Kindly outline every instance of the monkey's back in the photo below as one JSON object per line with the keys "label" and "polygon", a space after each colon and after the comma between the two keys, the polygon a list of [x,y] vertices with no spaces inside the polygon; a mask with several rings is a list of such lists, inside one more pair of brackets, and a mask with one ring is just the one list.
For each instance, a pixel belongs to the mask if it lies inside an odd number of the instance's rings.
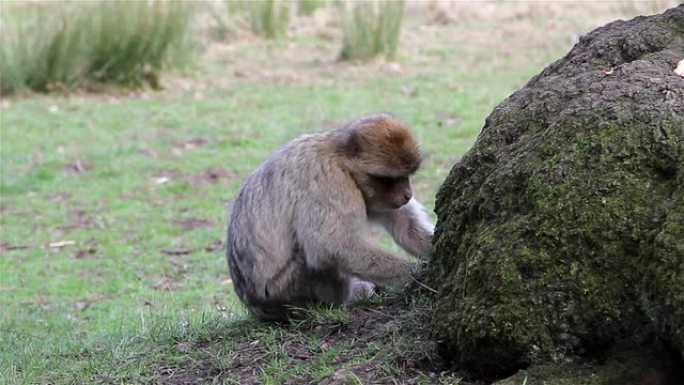
{"label": "monkey's back", "polygon": [[300,283],[295,278],[306,269],[306,260],[298,240],[295,221],[298,210],[307,210],[302,205],[320,183],[324,183],[326,163],[324,145],[324,134],[302,136],[285,145],[278,150],[249,176],[234,200],[228,232],[227,256],[235,291],[241,300],[255,313],[263,312],[272,307],[277,311],[282,304],[296,302],[299,298],[292,298],[292,293],[302,293],[303,289],[295,287]]}

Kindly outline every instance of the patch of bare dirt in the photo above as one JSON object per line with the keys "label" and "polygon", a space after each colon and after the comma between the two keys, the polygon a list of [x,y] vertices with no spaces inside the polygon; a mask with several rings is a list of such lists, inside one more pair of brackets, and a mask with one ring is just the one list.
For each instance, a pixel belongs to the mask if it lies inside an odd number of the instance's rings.
{"label": "patch of bare dirt", "polygon": [[212,252],[214,252],[225,249],[225,244],[224,240],[220,239],[217,239],[204,247],[204,250],[211,253]]}
{"label": "patch of bare dirt", "polygon": [[90,215],[86,210],[80,209],[74,209],[69,211],[69,219],[73,227],[80,228],[88,228],[92,226],[93,221]]}
{"label": "patch of bare dirt", "polygon": [[141,149],[138,151],[140,155],[150,158],[154,158],[153,159],[158,157],[158,153],[152,150],[148,149]]}
{"label": "patch of bare dirt", "polygon": [[214,222],[205,219],[195,218],[188,218],[184,219],[175,221],[173,223],[179,226],[185,231],[191,231],[200,228],[209,228],[215,226]]}
{"label": "patch of bare dirt", "polygon": [[61,192],[63,193],[59,193],[53,194],[48,196],[47,199],[52,202],[63,202],[68,200],[71,198],[72,194],[68,192]]}
{"label": "patch of bare dirt", "polygon": [[[182,246],[174,248],[170,248],[160,249],[161,253],[171,256],[179,256],[188,255],[201,250],[211,253],[225,248],[225,241],[221,239],[217,239],[202,247],[196,247],[194,248],[190,247]],[[173,265],[177,265],[179,263],[176,261],[169,262]]]}
{"label": "patch of bare dirt", "polygon": [[221,166],[213,166],[193,175],[188,175],[178,170],[159,170],[150,181],[150,185],[157,186],[162,185],[174,181],[182,181],[186,182],[193,187],[197,187],[205,185],[213,185],[228,181],[233,180],[239,177],[237,174]]}
{"label": "patch of bare dirt", "polygon": [[95,245],[90,245],[87,247],[78,249],[73,255],[73,259],[80,259],[91,258],[96,255],[97,251],[97,249]]}
{"label": "patch of bare dirt", "polygon": [[79,311],[85,311],[95,303],[114,298],[114,296],[110,295],[98,295],[72,302],[72,308]]}
{"label": "patch of bare dirt", "polygon": [[88,229],[93,228],[94,220],[91,214],[87,210],[79,208],[72,208],[68,210],[67,219],[67,223],[57,227],[64,232],[72,230],[77,229]]}
{"label": "patch of bare dirt", "polygon": [[178,247],[180,248],[168,249],[162,249],[161,252],[167,255],[175,256],[180,255],[186,255],[191,253],[195,250],[194,249],[187,247]]}
{"label": "patch of bare dirt", "polygon": [[175,282],[173,278],[165,275],[164,276],[158,277],[151,282],[150,287],[156,290],[163,291],[174,291],[180,288],[182,286],[177,282]]}
{"label": "patch of bare dirt", "polygon": [[27,249],[31,248],[31,246],[26,244],[12,244],[7,242],[3,242],[1,243],[0,244],[0,251],[5,251],[20,250]]}
{"label": "patch of bare dirt", "polygon": [[216,138],[198,137],[193,137],[186,140],[181,143],[177,143],[172,144],[172,152],[174,156],[178,157],[182,157],[186,151],[197,149],[208,144],[209,143],[218,141]]}
{"label": "patch of bare dirt", "polygon": [[[192,344],[183,342],[187,351],[211,351],[214,344],[232,343],[230,350],[222,347],[222,355],[227,356],[236,353],[231,360],[221,360],[222,367],[216,367],[214,353],[207,353],[205,360],[188,359],[187,363],[171,365],[161,364],[154,374],[154,384],[197,384],[230,379],[242,385],[254,385],[262,383],[262,369],[271,362],[275,353],[285,358],[279,361],[282,371],[293,373],[281,382],[285,385],[316,384],[337,384],[346,382],[335,382],[344,377],[359,379],[363,384],[442,384],[447,377],[452,380],[459,377],[458,373],[449,372],[447,363],[437,355],[435,344],[425,339],[424,330],[407,332],[415,320],[404,297],[385,298],[384,302],[359,306],[347,322],[338,322],[307,319],[280,326],[278,330],[267,329],[263,331],[258,324],[242,325],[240,331],[221,335],[225,341],[205,341]],[[337,370],[325,379],[315,379],[307,368],[315,368],[323,356],[332,349],[341,351],[328,363]],[[318,335],[316,344],[311,344],[310,335]],[[463,385],[479,385],[482,383],[463,381]],[[369,354],[367,349],[378,349]],[[250,331],[250,325],[256,330]],[[276,353],[273,346],[278,346]]]}
{"label": "patch of bare dirt", "polygon": [[196,372],[192,373],[186,373],[180,370],[175,367],[171,366],[172,367],[160,368],[156,377],[152,380],[151,384],[158,385],[198,385],[212,383],[213,379],[220,375],[220,371],[214,368],[208,368],[198,367]]}
{"label": "patch of bare dirt", "polygon": [[210,142],[210,139],[203,137],[196,137],[186,140],[183,144],[183,148],[187,150],[190,149],[194,149],[202,146]]}
{"label": "patch of bare dirt", "polygon": [[198,174],[194,175],[189,178],[189,183],[194,187],[195,187],[207,184],[216,184],[221,182],[225,180],[232,180],[238,177],[237,175],[221,166],[216,166],[208,169]]}

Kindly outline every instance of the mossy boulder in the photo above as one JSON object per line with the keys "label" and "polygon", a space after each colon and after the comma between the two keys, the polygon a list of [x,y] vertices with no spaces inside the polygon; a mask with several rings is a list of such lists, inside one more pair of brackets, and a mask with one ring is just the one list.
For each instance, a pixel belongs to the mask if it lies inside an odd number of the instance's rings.
{"label": "mossy boulder", "polygon": [[430,285],[438,291],[435,332],[461,367],[487,374],[509,373],[534,362],[556,360],[567,355],[600,352],[622,339],[652,333],[684,353],[684,78],[673,71],[684,57],[684,4],[659,15],[616,21],[589,33],[563,58],[550,65],[492,111],[472,149],[453,168],[437,195],[436,251],[427,270]]}

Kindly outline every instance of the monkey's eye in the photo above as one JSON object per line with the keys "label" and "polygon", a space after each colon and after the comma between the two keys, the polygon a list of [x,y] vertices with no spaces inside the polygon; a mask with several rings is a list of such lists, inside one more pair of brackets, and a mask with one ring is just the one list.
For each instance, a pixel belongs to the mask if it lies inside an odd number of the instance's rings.
{"label": "monkey's eye", "polygon": [[405,177],[380,176],[378,175],[371,175],[371,176],[376,184],[383,186],[391,186],[401,182]]}

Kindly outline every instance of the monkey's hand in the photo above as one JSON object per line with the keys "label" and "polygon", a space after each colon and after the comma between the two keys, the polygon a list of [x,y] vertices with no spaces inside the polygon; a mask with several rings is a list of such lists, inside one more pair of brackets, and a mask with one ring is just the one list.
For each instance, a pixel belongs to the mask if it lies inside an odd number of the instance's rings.
{"label": "monkey's hand", "polygon": [[382,224],[391,235],[397,244],[412,255],[424,259],[429,258],[433,252],[432,240],[434,231],[434,226],[430,223],[422,205],[415,198],[410,200],[407,204],[398,209],[388,213],[384,213],[376,214],[372,219]]}

